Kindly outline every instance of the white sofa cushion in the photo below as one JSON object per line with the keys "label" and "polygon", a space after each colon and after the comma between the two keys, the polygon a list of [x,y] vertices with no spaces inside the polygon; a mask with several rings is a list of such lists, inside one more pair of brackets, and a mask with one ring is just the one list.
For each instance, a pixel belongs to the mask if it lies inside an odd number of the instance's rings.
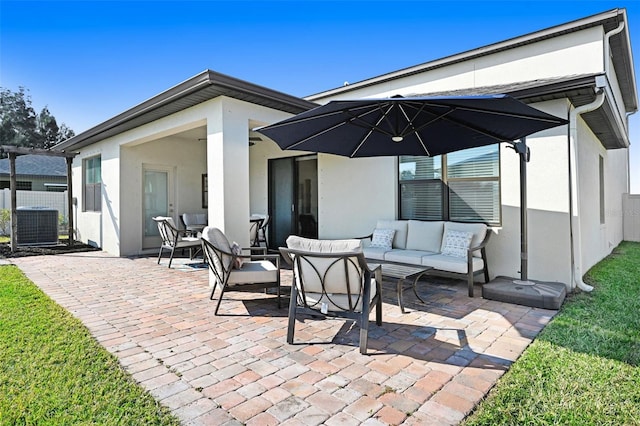
{"label": "white sofa cushion", "polygon": [[440,252],[442,243],[444,225],[444,221],[424,221],[408,220],[408,231],[406,249],[411,250],[423,250],[431,252]]}
{"label": "white sofa cushion", "polygon": [[393,248],[405,249],[407,240],[407,220],[378,220],[376,227],[376,229],[395,229],[395,234],[393,240]]}
{"label": "white sofa cushion", "polygon": [[[457,273],[466,274],[467,272],[467,259],[458,257],[449,256],[441,254],[435,254],[437,255],[423,256],[422,259],[422,265],[432,267],[439,270]],[[473,257],[472,260],[472,267],[474,272],[483,269],[484,263],[482,259]]]}
{"label": "white sofa cushion", "polygon": [[429,252],[420,250],[410,250],[394,249],[389,251],[384,254],[384,261],[421,265],[422,263],[422,258],[426,255],[430,254],[434,255],[438,253],[433,252]]}
{"label": "white sofa cushion", "polygon": [[[449,230],[465,232],[473,232],[473,237],[470,244],[470,247],[474,247],[480,244],[484,239],[486,235],[487,230],[487,226],[485,224],[477,223],[469,223],[449,222],[445,222],[443,236]],[[481,257],[480,250],[473,253],[473,257]],[[441,253],[444,250],[445,242],[443,238],[442,244],[440,249]]]}
{"label": "white sofa cushion", "polygon": [[389,250],[383,248],[377,247],[369,247],[371,246],[362,248],[365,258],[369,259],[378,260],[384,260],[385,253],[389,251]]}

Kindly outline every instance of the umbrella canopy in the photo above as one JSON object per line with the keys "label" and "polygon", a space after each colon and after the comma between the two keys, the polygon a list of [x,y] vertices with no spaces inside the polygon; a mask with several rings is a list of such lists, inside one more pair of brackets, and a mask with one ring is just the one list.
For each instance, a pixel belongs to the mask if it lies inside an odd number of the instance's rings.
{"label": "umbrella canopy", "polygon": [[489,95],[483,96],[394,98],[333,101],[285,120],[255,130],[271,138],[283,149],[328,153],[351,157],[364,157],[410,155],[433,156],[455,151],[507,141],[514,141],[533,133],[567,123],[567,121],[531,107],[507,95]]}
{"label": "umbrella canopy", "polygon": [[528,279],[526,164],[529,160],[529,151],[524,138],[531,134],[568,123],[568,121],[533,108],[507,95],[496,95],[449,97],[424,97],[351,100],[333,101],[280,122],[254,130],[271,138],[283,149],[328,153],[351,157],[395,156],[404,155],[433,156],[501,142],[510,142],[520,157],[521,235],[521,279],[518,283],[532,283]]}

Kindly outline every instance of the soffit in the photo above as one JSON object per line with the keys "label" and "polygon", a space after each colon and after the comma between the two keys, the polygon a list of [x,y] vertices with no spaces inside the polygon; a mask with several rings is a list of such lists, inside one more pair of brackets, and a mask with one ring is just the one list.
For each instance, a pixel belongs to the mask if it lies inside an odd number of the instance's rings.
{"label": "soffit", "polygon": [[207,70],[192,78],[171,88],[164,92],[94,127],[59,144],[53,148],[63,150],[76,150],[107,138],[168,116],[220,96],[225,96],[293,114],[297,114],[317,106],[317,104],[222,74]]}
{"label": "soffit", "polygon": [[[458,96],[488,94],[507,94],[526,103],[534,103],[559,99],[568,99],[575,108],[593,102],[596,97],[596,74],[592,75],[568,76],[551,79],[527,81],[508,84],[456,90],[423,94],[416,94],[411,96]],[[623,132],[615,123],[614,108],[606,97],[604,104],[594,111],[582,114],[583,119],[592,131],[599,139],[606,149],[628,148],[627,140]]]}

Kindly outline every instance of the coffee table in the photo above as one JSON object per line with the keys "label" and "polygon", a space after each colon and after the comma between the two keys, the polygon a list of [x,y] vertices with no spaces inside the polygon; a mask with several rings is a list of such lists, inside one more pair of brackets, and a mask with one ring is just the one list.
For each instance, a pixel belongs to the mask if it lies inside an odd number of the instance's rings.
{"label": "coffee table", "polygon": [[412,285],[413,291],[417,298],[423,303],[426,303],[418,294],[416,290],[417,281],[425,274],[433,269],[432,267],[415,265],[407,265],[381,262],[377,262],[374,260],[368,260],[369,269],[373,269],[380,265],[383,279],[397,279],[397,296],[399,305],[402,313],[405,313],[403,301],[403,285],[405,280],[413,280]]}

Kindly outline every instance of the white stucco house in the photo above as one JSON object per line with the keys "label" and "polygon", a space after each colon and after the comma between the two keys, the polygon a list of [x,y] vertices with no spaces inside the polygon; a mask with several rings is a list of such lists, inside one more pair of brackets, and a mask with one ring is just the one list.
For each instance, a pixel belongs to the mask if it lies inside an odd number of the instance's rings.
{"label": "white stucco house", "polygon": [[505,144],[431,158],[391,157],[351,159],[325,154],[285,151],[252,130],[335,99],[422,95],[506,93],[544,111],[568,119],[570,124],[533,135],[526,140],[532,152],[528,170],[529,276],[539,280],[564,282],[571,290],[589,268],[608,254],[623,238],[622,194],[629,192],[629,133],[627,116],[637,110],[638,102],[626,11],[618,9],[316,94],[302,99],[207,70],[58,145],[57,149],[78,152],[73,164],[73,184],[76,207],[77,238],[120,257],[156,251],[159,245],[151,217],[158,214],[207,213],[209,223],[222,229],[234,241],[247,245],[250,214],[271,214],[270,243],[276,248],[290,233],[332,239],[370,234],[378,219],[468,220],[488,223],[494,233],[487,250],[491,275],[517,276],[520,264],[519,159]]}

